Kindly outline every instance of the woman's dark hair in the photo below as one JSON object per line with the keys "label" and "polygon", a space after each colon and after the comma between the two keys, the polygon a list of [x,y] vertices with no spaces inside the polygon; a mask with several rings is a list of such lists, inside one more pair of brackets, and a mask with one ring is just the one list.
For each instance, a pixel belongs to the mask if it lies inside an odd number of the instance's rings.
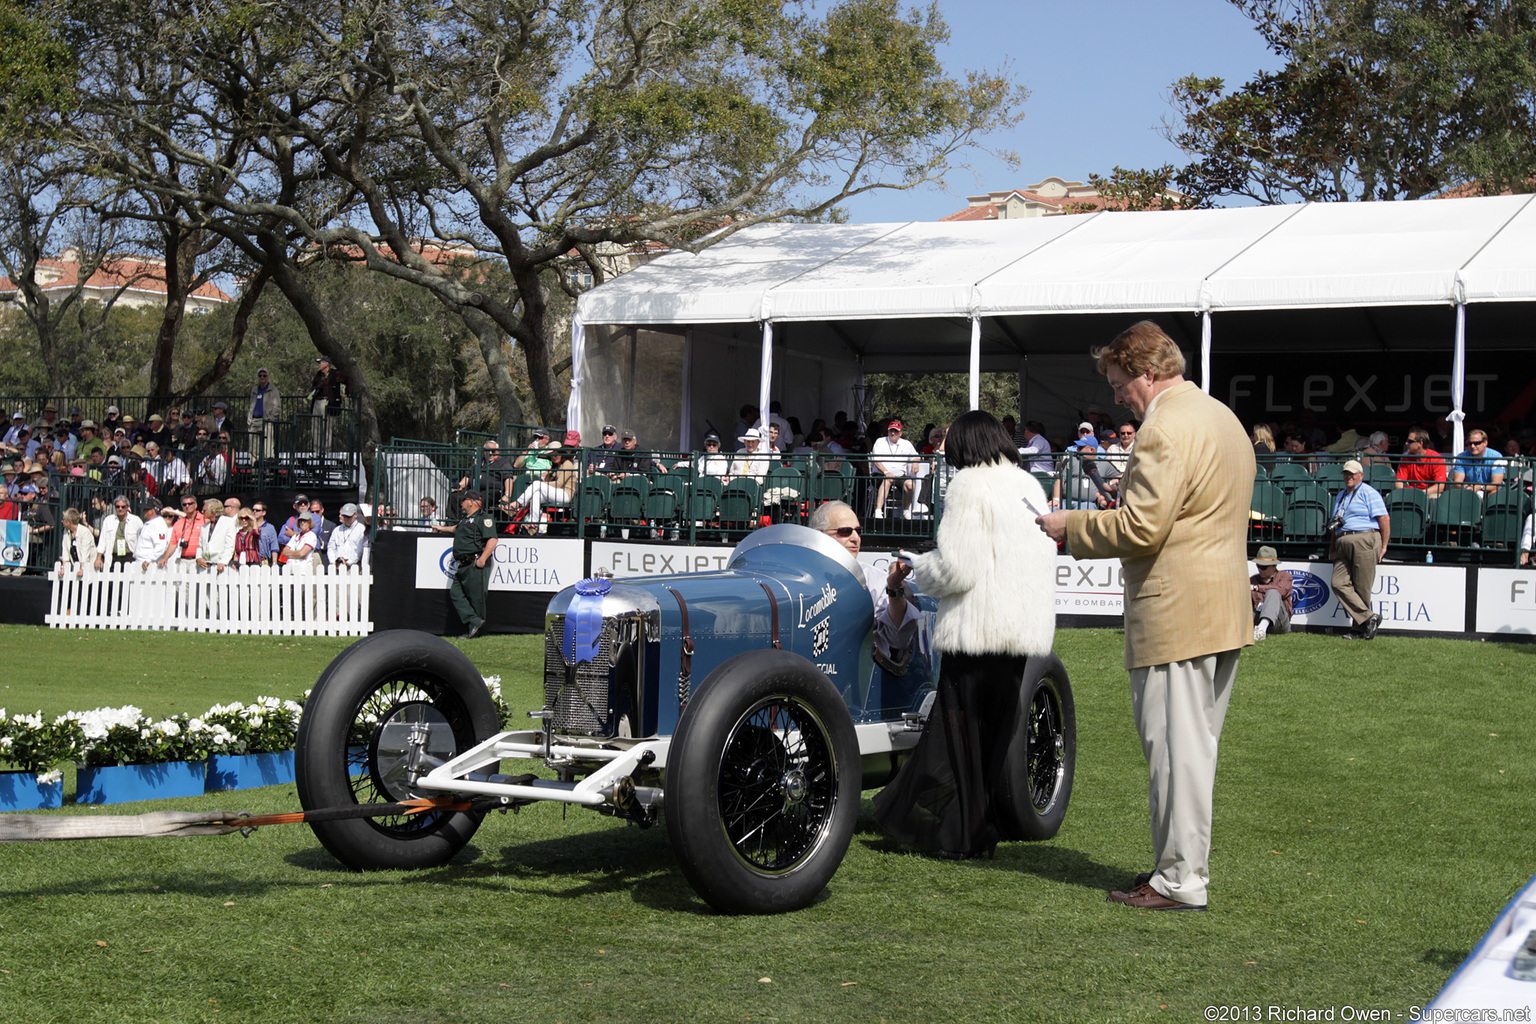
{"label": "woman's dark hair", "polygon": [[995,464],[1005,460],[1019,466],[1020,460],[1013,438],[996,418],[983,410],[972,410],[957,418],[951,425],[945,439],[945,455],[947,463],[955,469],[963,469],[973,466]]}

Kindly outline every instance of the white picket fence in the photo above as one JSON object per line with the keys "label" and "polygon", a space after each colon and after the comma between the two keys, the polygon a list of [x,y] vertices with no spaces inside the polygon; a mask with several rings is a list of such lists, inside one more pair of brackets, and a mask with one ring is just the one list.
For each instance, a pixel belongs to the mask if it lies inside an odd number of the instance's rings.
{"label": "white picket fence", "polygon": [[277,567],[254,566],[218,573],[176,568],[144,570],[132,564],[76,577],[73,572],[61,574],[58,565],[47,575],[52,585],[50,610],[44,621],[52,628],[167,630],[252,634],[365,636],[373,631],[370,615],[371,571],[357,567],[320,567],[311,575],[284,573]]}

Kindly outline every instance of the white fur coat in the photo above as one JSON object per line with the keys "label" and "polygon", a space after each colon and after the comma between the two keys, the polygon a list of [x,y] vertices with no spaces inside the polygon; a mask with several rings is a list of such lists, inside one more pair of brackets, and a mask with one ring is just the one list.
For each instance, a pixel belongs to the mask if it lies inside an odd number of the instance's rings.
{"label": "white fur coat", "polygon": [[934,645],[941,651],[1034,655],[1047,653],[1053,648],[1056,546],[1036,525],[1029,504],[1044,513],[1048,502],[1037,479],[1010,462],[968,468],[956,473],[949,484],[935,550],[918,555],[914,564],[920,589],[940,600]]}

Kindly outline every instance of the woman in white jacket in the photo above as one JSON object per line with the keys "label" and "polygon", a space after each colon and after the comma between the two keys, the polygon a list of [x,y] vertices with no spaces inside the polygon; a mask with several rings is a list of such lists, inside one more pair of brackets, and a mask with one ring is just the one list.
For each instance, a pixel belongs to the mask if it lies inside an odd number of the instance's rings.
{"label": "woman in white jacket", "polygon": [[1047,506],[1044,492],[1034,477],[1021,469],[1014,441],[996,419],[983,411],[970,411],[955,421],[945,438],[945,459],[956,471],[949,484],[935,550],[916,556],[915,579],[922,590],[940,600],[933,645],[942,655],[937,697],[916,750],[893,782],[875,798],[876,819],[887,834],[942,856],[960,858],[990,855],[999,839],[992,796],[1018,713],[1020,685],[1028,658],[1050,654],[1054,637],[1055,544],[1033,525],[1034,517]]}
{"label": "woman in white jacket", "polygon": [[87,569],[94,570],[97,554],[94,535],[80,512],[72,507],[63,512],[63,528],[61,534],[61,569],[64,574],[72,573],[78,577],[83,576]]}

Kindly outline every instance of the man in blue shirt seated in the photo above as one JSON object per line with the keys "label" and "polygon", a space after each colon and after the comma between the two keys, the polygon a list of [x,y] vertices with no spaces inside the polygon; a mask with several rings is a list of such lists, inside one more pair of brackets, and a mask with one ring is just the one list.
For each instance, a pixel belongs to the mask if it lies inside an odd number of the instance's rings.
{"label": "man in blue shirt seated", "polygon": [[1481,497],[1495,492],[1504,483],[1505,473],[1504,455],[1489,446],[1486,433],[1481,430],[1472,430],[1468,436],[1468,448],[1457,456],[1453,472],[1453,482],[1477,493]]}
{"label": "man in blue shirt seated", "polygon": [[1373,613],[1370,604],[1377,564],[1385,557],[1390,535],[1390,519],[1383,499],[1379,492],[1363,482],[1363,468],[1360,462],[1352,459],[1343,464],[1345,487],[1336,497],[1332,518],[1338,523],[1331,532],[1329,557],[1334,563],[1332,585],[1338,600],[1353,621],[1351,629],[1344,634],[1346,638],[1369,640],[1374,638],[1382,619],[1380,613]]}

